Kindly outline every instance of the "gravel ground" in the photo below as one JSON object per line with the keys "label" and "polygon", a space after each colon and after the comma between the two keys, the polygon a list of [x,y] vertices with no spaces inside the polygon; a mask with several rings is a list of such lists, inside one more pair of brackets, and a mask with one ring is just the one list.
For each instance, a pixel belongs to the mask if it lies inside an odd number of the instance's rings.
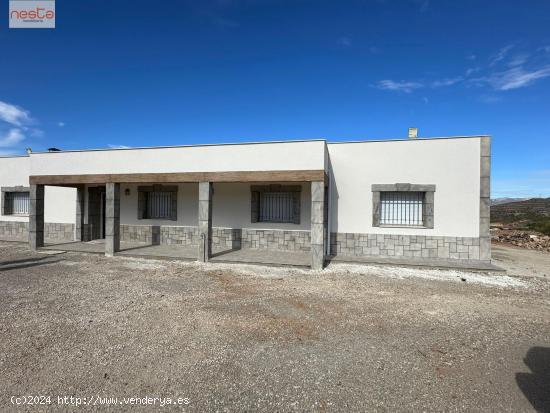
{"label": "gravel ground", "polygon": [[[68,253],[47,255],[29,252],[24,244],[0,243],[0,411],[47,411],[49,406],[11,405],[10,396],[45,395],[56,405],[58,396],[90,397],[153,397],[188,398],[189,405],[164,407],[161,411],[481,411],[550,411],[550,281],[546,278],[367,266],[333,265],[323,272],[270,268],[161,261]],[[80,406],[89,411],[146,411],[152,407],[122,405],[114,407]],[[56,411],[76,410],[69,406],[56,406]]]}

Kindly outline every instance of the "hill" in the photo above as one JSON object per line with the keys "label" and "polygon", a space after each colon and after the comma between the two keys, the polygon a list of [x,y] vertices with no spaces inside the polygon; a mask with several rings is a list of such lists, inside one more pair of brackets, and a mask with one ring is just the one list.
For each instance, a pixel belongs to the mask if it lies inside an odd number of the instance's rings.
{"label": "hill", "polygon": [[491,222],[496,223],[510,224],[512,227],[520,229],[528,229],[538,231],[550,235],[550,198],[534,198],[525,200],[494,205],[491,208]]}

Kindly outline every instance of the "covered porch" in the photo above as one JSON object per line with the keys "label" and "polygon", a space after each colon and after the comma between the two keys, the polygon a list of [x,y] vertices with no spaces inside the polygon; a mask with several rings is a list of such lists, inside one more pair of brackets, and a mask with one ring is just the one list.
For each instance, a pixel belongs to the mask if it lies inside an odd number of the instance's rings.
{"label": "covered porch", "polygon": [[[325,170],[257,171],[153,174],[31,176],[29,230],[30,248],[140,257],[272,265],[310,266],[317,269],[323,267],[326,245]],[[44,187],[49,185],[76,188],[75,242],[44,242]],[[285,225],[274,222],[255,222],[253,208],[260,208],[257,192],[274,187],[290,196],[298,185],[301,192],[302,207],[297,210],[302,218],[300,225]],[[174,218],[174,222],[151,223],[146,220],[134,221],[140,213],[141,195],[144,187],[154,188],[159,187],[161,192],[166,193],[166,188],[179,188],[179,193],[173,197],[175,211],[187,218]],[[243,193],[248,190],[249,198]]]}

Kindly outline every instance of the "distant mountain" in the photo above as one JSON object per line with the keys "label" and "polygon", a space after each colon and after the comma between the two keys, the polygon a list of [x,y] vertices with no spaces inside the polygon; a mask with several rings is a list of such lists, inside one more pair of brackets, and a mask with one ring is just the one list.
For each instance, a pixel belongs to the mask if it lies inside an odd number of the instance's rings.
{"label": "distant mountain", "polygon": [[542,217],[550,217],[550,198],[533,198],[514,202],[503,203],[494,205],[491,208],[491,219],[494,223],[500,220],[505,221],[514,221],[524,219],[531,219],[537,216]]}
{"label": "distant mountain", "polygon": [[530,198],[497,198],[491,200],[491,204],[492,206],[497,205],[515,202],[521,201],[529,199]]}

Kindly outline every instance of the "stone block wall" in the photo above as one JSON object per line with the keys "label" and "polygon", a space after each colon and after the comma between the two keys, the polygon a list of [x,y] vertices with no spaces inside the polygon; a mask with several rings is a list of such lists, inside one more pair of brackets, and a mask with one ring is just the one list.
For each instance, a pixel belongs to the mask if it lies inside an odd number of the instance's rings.
{"label": "stone block wall", "polygon": [[372,256],[415,259],[436,259],[480,261],[480,239],[473,237],[414,236],[407,235],[339,233],[331,233],[331,255],[351,256]]}
{"label": "stone block wall", "polygon": [[238,249],[242,248],[242,229],[212,227],[212,249]]}
{"label": "stone block wall", "polygon": [[199,244],[200,236],[199,232],[198,227],[183,227],[165,226],[161,226],[160,232],[161,238],[161,244],[178,244],[190,246],[196,246]]}
{"label": "stone block wall", "polygon": [[0,240],[13,241],[28,241],[28,222],[4,221],[0,221]]}
{"label": "stone block wall", "polygon": [[[267,249],[294,251],[310,251],[310,231],[265,230],[212,227],[212,249],[233,249],[244,248]],[[189,246],[199,246],[200,236],[198,227],[163,226],[157,227],[145,225],[129,225],[123,224],[121,228],[121,241],[138,242],[152,244],[155,236],[155,231],[160,231],[160,244],[179,244]]]}
{"label": "stone block wall", "polygon": [[269,249],[291,251],[310,251],[311,245],[310,232],[308,231],[265,230],[242,229],[242,248]]}
{"label": "stone block wall", "polygon": [[124,224],[120,226],[121,236],[121,241],[132,242],[137,242],[151,244],[166,244],[170,245],[174,244],[187,245],[198,245],[199,239],[198,227],[167,226],[133,225]]}
{"label": "stone block wall", "polygon": [[59,223],[44,223],[44,237],[46,241],[55,242],[60,241],[58,242],[64,241],[62,242],[74,241],[75,228],[75,224]]}
{"label": "stone block wall", "polygon": [[[0,221],[0,240],[28,242],[29,237],[29,226],[28,222],[8,221]],[[74,224],[60,223],[44,223],[44,237],[47,242],[67,242],[74,241]]]}

